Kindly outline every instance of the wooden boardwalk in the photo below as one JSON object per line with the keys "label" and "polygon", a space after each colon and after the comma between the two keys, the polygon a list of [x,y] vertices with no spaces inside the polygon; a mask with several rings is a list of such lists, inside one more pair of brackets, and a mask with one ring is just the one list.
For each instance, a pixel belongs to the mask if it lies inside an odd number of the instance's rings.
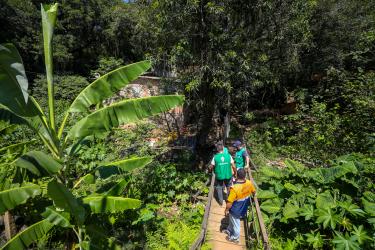
{"label": "wooden boardwalk", "polygon": [[225,202],[221,207],[214,197],[212,197],[212,201],[209,213],[207,231],[208,229],[207,237],[207,241],[209,246],[214,250],[239,250],[246,249],[245,236],[244,224],[241,219],[241,234],[239,243],[233,243],[226,240],[226,234],[221,232],[222,230],[227,228],[229,221],[228,217],[224,217],[225,206]]}

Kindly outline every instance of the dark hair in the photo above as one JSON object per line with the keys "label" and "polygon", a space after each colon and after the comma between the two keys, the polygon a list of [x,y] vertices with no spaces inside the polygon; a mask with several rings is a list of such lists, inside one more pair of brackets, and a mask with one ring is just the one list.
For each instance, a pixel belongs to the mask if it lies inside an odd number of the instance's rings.
{"label": "dark hair", "polygon": [[245,179],[246,177],[246,173],[244,169],[242,168],[241,168],[237,170],[237,175],[238,179]]}
{"label": "dark hair", "polygon": [[216,143],[216,147],[217,151],[219,151],[223,150],[223,143],[220,141]]}

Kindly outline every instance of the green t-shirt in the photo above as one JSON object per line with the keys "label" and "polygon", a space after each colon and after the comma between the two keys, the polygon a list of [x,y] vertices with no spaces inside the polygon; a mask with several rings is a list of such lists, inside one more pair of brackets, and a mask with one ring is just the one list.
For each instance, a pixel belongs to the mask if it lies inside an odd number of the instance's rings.
{"label": "green t-shirt", "polygon": [[231,162],[231,158],[230,154],[226,153],[222,152],[224,153],[219,153],[214,156],[213,160],[214,170],[216,177],[217,181],[218,180],[230,179],[232,176]]}
{"label": "green t-shirt", "polygon": [[240,150],[235,153],[235,164],[237,169],[242,168],[244,168],[245,164],[245,158],[247,155],[246,149],[245,148],[241,148]]}

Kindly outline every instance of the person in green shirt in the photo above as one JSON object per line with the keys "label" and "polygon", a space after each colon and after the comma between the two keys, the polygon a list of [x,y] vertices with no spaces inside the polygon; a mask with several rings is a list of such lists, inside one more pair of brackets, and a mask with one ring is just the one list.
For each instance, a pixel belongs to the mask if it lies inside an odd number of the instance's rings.
{"label": "person in green shirt", "polygon": [[241,141],[238,140],[234,142],[233,147],[235,147],[237,151],[236,151],[234,159],[236,168],[238,169],[243,168],[248,168],[249,166],[250,159],[246,149]]}
{"label": "person in green shirt", "polygon": [[216,146],[218,152],[213,158],[211,162],[210,171],[214,170],[216,178],[215,183],[215,187],[217,194],[218,202],[222,207],[224,198],[223,195],[224,186],[226,186],[227,193],[229,193],[229,189],[231,185],[231,180],[234,172],[236,174],[236,169],[234,163],[234,161],[230,154],[224,152],[224,148],[222,143],[217,143]]}

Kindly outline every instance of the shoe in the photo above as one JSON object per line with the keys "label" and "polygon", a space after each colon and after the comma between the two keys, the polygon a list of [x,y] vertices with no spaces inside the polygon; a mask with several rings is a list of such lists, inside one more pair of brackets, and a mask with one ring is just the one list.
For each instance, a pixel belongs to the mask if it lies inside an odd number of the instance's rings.
{"label": "shoe", "polygon": [[237,239],[239,238],[235,239],[231,237],[227,236],[226,239],[227,241],[232,242],[238,244],[239,243],[239,239]]}
{"label": "shoe", "polygon": [[229,237],[230,235],[230,231],[228,229],[224,229],[222,232],[228,235]]}

